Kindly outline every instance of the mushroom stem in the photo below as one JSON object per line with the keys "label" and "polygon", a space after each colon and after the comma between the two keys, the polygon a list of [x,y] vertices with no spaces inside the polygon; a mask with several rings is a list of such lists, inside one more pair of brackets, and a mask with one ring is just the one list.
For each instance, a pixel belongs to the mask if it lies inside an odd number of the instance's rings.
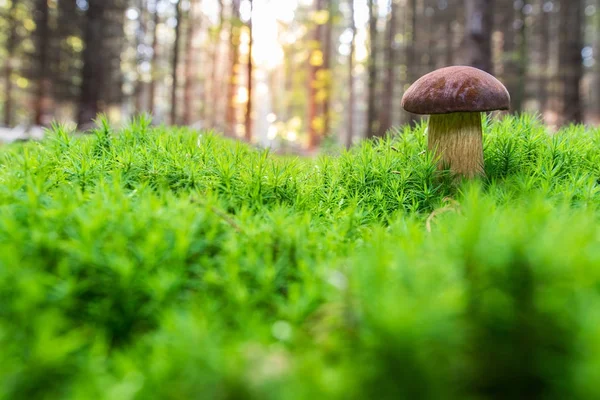
{"label": "mushroom stem", "polygon": [[481,112],[459,112],[447,114],[436,114],[430,116],[428,128],[428,149],[435,153],[439,160],[438,169],[444,169],[449,168],[454,174],[471,178],[484,175],[484,171]]}

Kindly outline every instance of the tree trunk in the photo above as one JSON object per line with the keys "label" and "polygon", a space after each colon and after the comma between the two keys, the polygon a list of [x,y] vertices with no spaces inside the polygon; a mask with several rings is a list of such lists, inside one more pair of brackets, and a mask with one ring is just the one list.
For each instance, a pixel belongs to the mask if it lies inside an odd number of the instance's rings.
{"label": "tree trunk", "polygon": [[517,14],[518,19],[523,22],[521,23],[517,31],[517,61],[516,65],[517,79],[517,89],[515,93],[515,99],[511,103],[512,110],[519,113],[523,111],[527,93],[527,72],[529,63],[526,28],[525,19],[526,21],[526,16],[523,11],[523,6]]}
{"label": "tree trunk", "polygon": [[240,0],[232,0],[231,9],[230,43],[230,73],[228,83],[227,99],[226,118],[227,129],[232,136],[235,136],[237,120],[236,113],[237,109],[236,104],[237,85],[238,79],[237,73],[239,57],[240,31],[239,27],[240,21]]}
{"label": "tree trunk", "polygon": [[392,124],[392,116],[394,92],[395,80],[396,55],[395,46],[396,26],[397,10],[398,4],[397,0],[390,0],[390,15],[387,26],[387,34],[385,49],[385,70],[386,70],[382,109],[381,112],[381,123],[379,131],[379,136],[383,136]]}
{"label": "tree trunk", "polygon": [[366,137],[370,138],[377,135],[379,128],[379,122],[377,119],[376,100],[377,70],[377,21],[378,17],[376,7],[376,0],[368,0],[369,18],[369,37],[370,51],[368,71],[368,92],[367,127]]}
{"label": "tree trunk", "polygon": [[[53,36],[51,42],[52,47],[48,54],[52,61],[50,65],[53,67],[50,74],[52,83],[51,90],[51,97],[57,102],[73,104],[76,112],[80,97],[80,88],[81,84],[80,80],[82,72],[80,64],[82,55],[79,51],[75,51],[67,42],[69,37],[75,36],[81,37],[83,24],[85,21],[85,13],[81,13],[76,4],[70,0],[59,0],[54,11],[51,7],[50,16],[53,24],[51,24]],[[51,2],[48,6],[52,6]]]}
{"label": "tree trunk", "polygon": [[5,84],[4,124],[8,127],[12,126],[13,103],[12,92],[13,89],[12,76],[15,58],[15,53],[18,41],[17,30],[18,21],[16,15],[19,0],[13,0],[9,9],[8,24],[9,30],[6,47],[7,56],[5,62],[5,77],[4,75]]}
{"label": "tree trunk", "polygon": [[592,109],[597,123],[600,123],[600,0],[596,0],[595,30],[596,32],[595,39],[595,49],[594,53],[596,56],[596,70],[595,77],[596,81],[595,88],[595,92],[596,96],[593,102],[593,107]]}
{"label": "tree trunk", "polygon": [[524,99],[524,72],[525,72],[523,51],[525,44],[525,22],[521,3],[521,9],[516,9],[513,7],[505,7],[498,10],[500,17],[497,21],[499,29],[502,29],[503,36],[502,51],[502,80],[511,95],[511,111],[516,112],[521,112]]}
{"label": "tree trunk", "polygon": [[196,21],[196,11],[200,9],[201,3],[195,0],[192,0],[188,11],[187,24],[187,31],[185,57],[185,75],[183,120],[186,125],[191,125],[193,116],[192,114],[194,107],[193,97],[195,90],[196,77],[193,71],[197,68],[198,63],[196,51],[194,44],[196,33],[202,21]]}
{"label": "tree trunk", "polygon": [[178,75],[179,61],[181,32],[182,18],[181,6],[182,0],[178,0],[175,7],[176,12],[175,17],[176,20],[174,46],[173,44],[172,64],[171,68],[172,74],[171,107],[170,119],[172,126],[178,123],[178,95],[178,82],[179,84]]}
{"label": "tree trunk", "polygon": [[547,80],[548,70],[549,48],[550,43],[549,36],[549,28],[548,24],[549,20],[548,13],[544,9],[547,0],[538,0],[538,13],[533,24],[534,30],[533,34],[535,37],[535,48],[533,52],[533,64],[536,71],[536,99],[539,105],[538,108],[540,113],[543,115],[546,109],[547,101]]}
{"label": "tree trunk", "polygon": [[[309,134],[308,149],[313,150],[319,145],[321,130],[319,122],[318,84],[319,72],[323,65],[323,55],[320,48],[322,33],[322,26],[321,21],[315,21],[315,26],[313,30],[312,46],[310,52],[309,61],[308,92],[309,90],[308,105],[308,130]],[[318,13],[324,9],[324,0],[316,0],[315,5],[315,11]]]}
{"label": "tree trunk", "polygon": [[283,120],[289,121],[293,115],[294,107],[293,96],[289,95],[294,91],[294,74],[295,70],[294,55],[294,44],[288,44],[284,46],[285,67],[284,65],[285,72],[284,97],[285,101],[281,102],[282,107],[281,109]]}
{"label": "tree trunk", "polygon": [[355,13],[354,0],[349,0],[350,14],[351,16],[350,27],[352,34],[352,39],[350,45],[348,81],[348,89],[349,93],[348,104],[348,115],[347,119],[348,123],[347,132],[345,140],[345,144],[346,148],[350,148],[353,141],[355,128],[354,123],[355,92],[354,77],[354,61],[356,46],[356,40],[357,28],[355,22]]}
{"label": "tree trunk", "polygon": [[[205,90],[204,108],[206,109],[205,113],[209,113],[209,129],[215,128],[217,121],[217,115],[219,111],[219,106],[221,97],[220,93],[221,93],[218,77],[218,72],[220,67],[219,62],[219,54],[221,39],[221,33],[223,29],[224,17],[224,7],[223,0],[218,0],[219,10],[218,24],[213,38],[213,45],[211,50],[210,65],[210,84],[211,90]],[[209,104],[211,105],[210,110],[210,114],[207,108]]]}
{"label": "tree trunk", "polygon": [[[149,90],[149,110],[152,114],[156,112],[155,108],[156,94],[156,82],[158,78],[158,52],[159,48],[158,37],[158,26],[160,22],[160,17],[157,7],[154,12],[154,16],[153,23],[154,23],[153,30],[152,54],[151,63],[151,69],[152,73],[150,85]],[[155,1],[158,7],[159,0]]]}
{"label": "tree trunk", "polygon": [[477,68],[492,73],[492,57],[491,35],[493,27],[494,4],[494,0],[465,0],[466,22],[466,38],[467,64]]}
{"label": "tree trunk", "polygon": [[86,13],[83,36],[85,45],[82,56],[83,60],[82,77],[80,91],[80,101],[77,121],[80,126],[85,125],[95,118],[102,109],[100,104],[101,94],[101,86],[106,83],[105,69],[103,64],[105,56],[103,53],[104,42],[103,33],[103,16],[105,3],[91,0],[88,4],[88,9]]}
{"label": "tree trunk", "polygon": [[437,45],[435,37],[439,25],[438,18],[435,11],[435,4],[432,4],[426,8],[425,17],[425,23],[426,29],[424,33],[426,34],[425,47],[429,51],[426,55],[427,64],[426,65],[426,71],[429,72],[433,71],[435,69],[436,59],[438,55],[438,52],[436,48]]}
{"label": "tree trunk", "polygon": [[[417,14],[417,0],[410,0],[409,4],[410,14],[410,30],[407,32],[410,39],[409,45],[406,46],[405,54],[406,68],[408,72],[408,80],[410,84],[414,83],[419,77],[420,72],[417,49],[417,25],[418,21]],[[407,115],[407,123],[412,125],[419,119],[415,114],[407,113],[403,110],[403,115]]]}
{"label": "tree trunk", "polygon": [[325,73],[323,77],[323,89],[325,93],[323,101],[322,117],[323,119],[323,135],[328,136],[330,133],[330,107],[332,95],[332,67],[331,63],[332,55],[332,45],[334,6],[336,2],[335,0],[329,0],[327,9],[328,13],[327,21],[324,28],[323,49],[323,69]]}
{"label": "tree trunk", "polygon": [[39,126],[45,125],[47,121],[45,119],[47,112],[47,104],[49,100],[49,95],[51,82],[49,76],[49,48],[50,42],[49,15],[49,9],[47,0],[37,0],[38,18],[36,22],[36,31],[38,50],[38,57],[36,61],[39,65],[36,97],[35,102],[34,119],[34,123]]}
{"label": "tree trunk", "polygon": [[454,35],[452,27],[454,20],[451,13],[447,12],[445,18],[445,59],[444,66],[449,66],[453,65],[454,61]]}
{"label": "tree trunk", "polygon": [[[147,30],[146,22],[147,4],[145,0],[138,0],[137,5],[140,9],[139,26],[137,31],[135,44],[136,46],[145,45],[146,30]],[[144,101],[143,97],[145,84],[141,76],[138,72],[135,88],[133,95],[134,99],[134,112],[140,114],[144,108]],[[145,57],[140,57],[139,50],[137,59],[139,63],[145,59]]]}
{"label": "tree trunk", "polygon": [[562,109],[559,116],[564,124],[572,122],[577,123],[582,121],[582,109],[580,95],[580,84],[583,73],[583,69],[581,51],[583,46],[582,29],[583,22],[582,9],[582,5],[580,0],[562,0],[560,5],[559,66],[559,74],[562,85]]}
{"label": "tree trunk", "polygon": [[247,67],[247,79],[248,97],[245,116],[245,137],[248,142],[251,142],[252,138],[252,111],[253,83],[253,58],[252,60],[253,52],[253,25],[252,18],[253,6],[253,2],[254,1],[250,0],[250,17],[248,22],[249,38],[248,60]]}

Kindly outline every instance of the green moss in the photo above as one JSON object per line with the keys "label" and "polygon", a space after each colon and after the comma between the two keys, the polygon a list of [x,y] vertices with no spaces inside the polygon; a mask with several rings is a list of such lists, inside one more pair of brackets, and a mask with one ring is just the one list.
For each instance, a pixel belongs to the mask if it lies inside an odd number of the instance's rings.
{"label": "green moss", "polygon": [[143,117],[117,132],[104,122],[94,136],[74,138],[59,128],[45,142],[2,147],[0,157],[0,399],[84,399],[211,398],[226,399],[387,398],[597,398],[600,358],[600,231],[599,224],[600,131],[572,126],[552,136],[531,116],[484,122],[485,179],[459,185],[437,171],[432,155],[427,154],[424,126],[398,131],[383,140],[365,143],[343,154],[312,159],[281,157],[205,133],[151,126]]}

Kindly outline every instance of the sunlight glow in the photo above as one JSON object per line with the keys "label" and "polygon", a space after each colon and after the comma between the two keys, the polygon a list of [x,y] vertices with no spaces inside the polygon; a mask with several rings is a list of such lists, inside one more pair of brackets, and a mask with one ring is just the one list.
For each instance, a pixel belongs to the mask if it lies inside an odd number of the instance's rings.
{"label": "sunlight glow", "polygon": [[236,103],[240,104],[244,104],[248,102],[248,91],[246,87],[239,87],[238,86],[237,91],[235,98]]}
{"label": "sunlight glow", "polygon": [[[281,6],[275,6],[275,10],[273,10],[273,2],[266,0],[255,0],[253,15],[253,37],[254,41],[253,50],[253,60],[257,65],[271,70],[282,64],[284,55],[283,50],[279,41],[280,34],[277,19],[278,16],[277,9],[281,9]],[[279,1],[275,3],[283,3]]]}
{"label": "sunlight glow", "polygon": [[140,15],[140,11],[136,8],[128,8],[126,12],[126,16],[129,20],[133,21],[138,19]]}
{"label": "sunlight glow", "polygon": [[369,51],[366,45],[368,41],[368,35],[367,31],[363,29],[358,31],[356,39],[357,44],[356,53],[356,60],[360,62],[365,61],[369,55]]}
{"label": "sunlight glow", "polygon": [[298,136],[296,132],[294,131],[288,131],[286,137],[287,140],[293,142],[295,142],[297,140]]}
{"label": "sunlight glow", "polygon": [[270,125],[268,129],[267,139],[272,140],[276,138],[278,131],[276,126],[274,125]]}
{"label": "sunlight glow", "polygon": [[271,1],[270,4],[271,11],[277,20],[287,24],[291,23],[295,19],[295,14],[298,4],[298,0],[290,0],[288,1]]}
{"label": "sunlight glow", "polygon": [[247,22],[250,18],[251,12],[251,7],[250,2],[249,0],[245,0],[241,2],[240,7],[240,17],[243,22]]}

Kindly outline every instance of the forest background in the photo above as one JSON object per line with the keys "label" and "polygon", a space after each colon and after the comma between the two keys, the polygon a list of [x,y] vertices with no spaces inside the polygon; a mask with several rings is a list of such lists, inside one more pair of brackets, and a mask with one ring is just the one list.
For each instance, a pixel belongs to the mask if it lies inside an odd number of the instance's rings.
{"label": "forest background", "polygon": [[458,64],[471,65],[495,74],[508,88],[512,97],[512,113],[534,112],[552,129],[572,123],[600,124],[600,0],[0,0],[0,124],[7,128],[22,126],[48,126],[54,121],[77,123],[79,129],[86,130],[99,113],[104,113],[115,123],[123,122],[140,113],[151,113],[155,122],[213,130],[262,145],[285,149],[313,150],[326,143],[338,143],[348,146],[361,139],[384,135],[390,128],[417,121],[419,117],[404,112],[399,105],[403,93],[418,77],[439,67]]}

